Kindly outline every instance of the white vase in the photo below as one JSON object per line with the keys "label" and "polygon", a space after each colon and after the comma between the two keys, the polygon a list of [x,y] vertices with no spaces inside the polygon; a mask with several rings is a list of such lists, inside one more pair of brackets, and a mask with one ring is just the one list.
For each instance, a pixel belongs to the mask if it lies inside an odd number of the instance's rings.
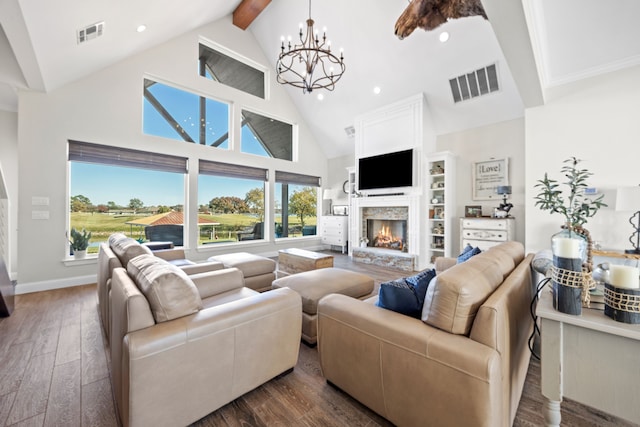
{"label": "white vase", "polygon": [[85,250],[75,250],[73,254],[75,259],[83,259],[86,257],[87,251]]}

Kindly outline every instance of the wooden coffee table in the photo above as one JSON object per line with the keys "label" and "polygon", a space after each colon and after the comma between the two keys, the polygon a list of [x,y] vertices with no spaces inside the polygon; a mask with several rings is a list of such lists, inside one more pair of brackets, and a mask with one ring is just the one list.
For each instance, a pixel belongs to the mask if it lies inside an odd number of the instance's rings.
{"label": "wooden coffee table", "polygon": [[333,267],[333,257],[334,256],[296,248],[279,250],[278,259],[278,266],[277,277],[283,277],[289,275],[317,269]]}

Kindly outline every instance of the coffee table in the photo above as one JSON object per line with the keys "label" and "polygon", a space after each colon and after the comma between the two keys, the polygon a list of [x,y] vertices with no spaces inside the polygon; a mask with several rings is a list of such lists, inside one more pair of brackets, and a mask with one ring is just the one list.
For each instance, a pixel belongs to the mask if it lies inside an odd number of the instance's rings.
{"label": "coffee table", "polygon": [[278,257],[278,277],[282,277],[293,274],[324,268],[328,268],[333,267],[333,261],[334,259],[332,255],[324,254],[302,249],[294,248],[279,250]]}

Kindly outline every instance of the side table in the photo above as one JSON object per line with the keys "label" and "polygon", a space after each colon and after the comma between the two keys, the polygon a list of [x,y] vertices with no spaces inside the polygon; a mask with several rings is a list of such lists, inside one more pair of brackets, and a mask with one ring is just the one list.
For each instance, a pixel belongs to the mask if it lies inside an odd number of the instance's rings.
{"label": "side table", "polygon": [[329,255],[296,248],[280,249],[278,256],[278,269],[277,274],[278,278],[286,276],[290,274],[294,274],[317,269],[333,267],[333,263],[334,259],[332,255]]}
{"label": "side table", "polygon": [[640,394],[640,369],[638,369],[638,355],[640,355],[640,325],[626,324],[612,320],[599,310],[583,308],[582,315],[576,316],[559,312],[553,308],[551,292],[546,286],[541,292],[536,311],[537,315],[540,319],[541,341],[541,390],[545,398],[544,413],[546,426],[559,426],[561,421],[560,408],[562,398],[566,397],[635,423],[640,423],[640,406],[637,401]]}

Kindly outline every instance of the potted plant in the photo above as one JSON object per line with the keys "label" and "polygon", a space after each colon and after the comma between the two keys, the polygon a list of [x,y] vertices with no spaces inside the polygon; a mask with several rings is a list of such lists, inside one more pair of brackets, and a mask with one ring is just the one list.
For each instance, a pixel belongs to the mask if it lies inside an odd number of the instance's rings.
{"label": "potted plant", "polygon": [[560,311],[570,314],[581,314],[582,301],[588,297],[588,289],[591,283],[591,241],[589,233],[584,226],[588,219],[594,216],[601,207],[608,206],[603,202],[604,194],[592,199],[585,190],[588,188],[587,179],[593,175],[589,170],[579,168],[580,160],[575,157],[571,157],[563,162],[561,172],[568,180],[562,183],[568,187],[566,198],[557,181],[549,178],[547,173],[534,187],[540,190],[535,197],[535,205],[544,211],[548,211],[552,214],[557,213],[565,217],[562,231],[553,235],[551,239],[553,258],[553,281],[554,307]]}
{"label": "potted plant", "polygon": [[73,254],[75,258],[84,258],[86,255],[86,251],[89,245],[89,243],[92,233],[87,231],[83,228],[80,232],[73,227],[70,232],[70,244]]}

